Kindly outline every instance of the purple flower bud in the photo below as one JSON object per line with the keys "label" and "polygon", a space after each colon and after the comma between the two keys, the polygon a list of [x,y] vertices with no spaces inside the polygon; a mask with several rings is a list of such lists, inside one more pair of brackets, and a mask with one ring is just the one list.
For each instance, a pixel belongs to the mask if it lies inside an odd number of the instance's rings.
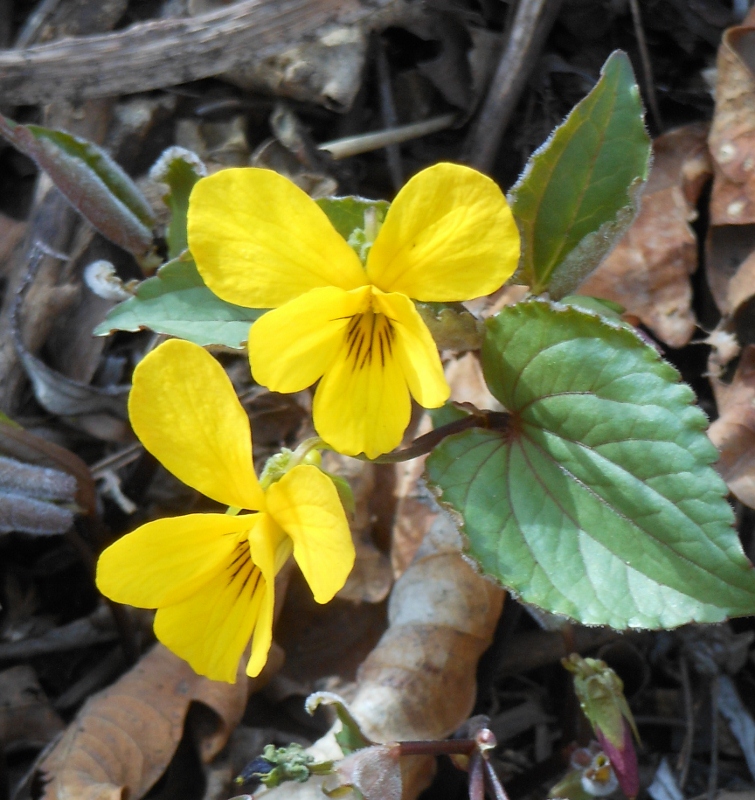
{"label": "purple flower bud", "polygon": [[639,791],[639,778],[637,757],[632,739],[632,734],[628,722],[623,718],[623,743],[618,748],[605,736],[599,727],[595,725],[595,732],[603,750],[610,760],[622,791],[630,800],[634,800]]}

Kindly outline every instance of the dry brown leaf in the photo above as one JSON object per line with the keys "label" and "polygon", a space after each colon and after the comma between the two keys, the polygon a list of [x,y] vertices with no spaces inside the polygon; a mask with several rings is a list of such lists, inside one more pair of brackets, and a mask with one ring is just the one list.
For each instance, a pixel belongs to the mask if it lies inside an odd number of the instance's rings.
{"label": "dry brown leaf", "polygon": [[730,28],[725,32],[718,52],[717,65],[716,105],[709,140],[709,145],[715,174],[710,209],[712,226],[755,224],[755,75],[753,71],[755,64],[755,11],[751,11],[741,25]]}
{"label": "dry brown leaf", "polygon": [[693,124],[671,131],[657,138],[653,143],[654,161],[650,176],[641,200],[640,212],[630,228],[611,253],[580,288],[579,293],[609,299],[622,305],[630,314],[635,315],[662,341],[672,347],[680,347],[688,343],[694,332],[696,321],[691,307],[692,293],[689,277],[697,268],[697,239],[689,223],[697,217],[695,206],[704,185],[712,171],[706,145],[707,125]]}
{"label": "dry brown leaf", "polygon": [[218,715],[215,729],[204,731],[200,744],[200,756],[206,763],[221,749],[243,714],[249,692],[262,684],[267,676],[280,665],[283,656],[274,648],[264,674],[251,682],[244,674],[241,662],[237,684],[219,683],[196,675],[188,664],[158,644],[131,670],[113,685],[88,700],[55,747],[38,766],[37,771],[44,788],[41,800],[135,800],[143,796],[162,774],[172,757],[182,736],[185,717],[192,702],[202,703]]}
{"label": "dry brown leaf", "polygon": [[731,314],[740,302],[755,293],[755,265],[748,258],[755,248],[755,73],[755,12],[751,12],[741,25],[728,29],[725,33],[718,51],[715,111],[708,142],[714,170],[714,177],[710,205],[710,227],[706,244],[706,274],[713,297],[722,314]]}
{"label": "dry brown leaf", "polygon": [[0,673],[0,750],[16,744],[26,747],[43,746],[52,740],[64,727],[64,723],[50,705],[49,701],[39,683],[35,672],[31,667],[23,665],[10,668]]}
{"label": "dry brown leaf", "polygon": [[732,492],[740,501],[755,509],[755,346],[750,345],[744,349],[733,381],[728,386],[716,379],[712,380],[720,417],[709,427],[708,435],[721,453],[717,468]]}

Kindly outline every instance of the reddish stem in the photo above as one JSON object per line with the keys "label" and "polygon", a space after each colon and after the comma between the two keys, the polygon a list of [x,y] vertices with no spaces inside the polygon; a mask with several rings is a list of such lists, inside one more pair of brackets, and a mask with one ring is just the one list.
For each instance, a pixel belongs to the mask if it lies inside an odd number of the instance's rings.
{"label": "reddish stem", "polygon": [[473,739],[459,739],[457,740],[443,740],[437,741],[431,740],[409,741],[398,742],[399,756],[429,755],[471,755],[477,748],[477,742]]}

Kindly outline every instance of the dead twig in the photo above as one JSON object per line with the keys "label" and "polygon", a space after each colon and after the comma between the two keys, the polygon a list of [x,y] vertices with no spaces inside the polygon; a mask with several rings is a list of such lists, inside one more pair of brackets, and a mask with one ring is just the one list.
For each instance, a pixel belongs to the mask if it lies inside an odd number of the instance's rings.
{"label": "dead twig", "polygon": [[651,61],[642,23],[639,4],[638,0],[629,0],[633,23],[642,65],[646,96],[655,126],[660,131],[664,130],[656,93]]}
{"label": "dead twig", "polygon": [[136,24],[118,33],[70,38],[21,50],[11,50],[0,53],[0,94],[5,104],[33,104],[68,98],[80,99],[114,96],[166,87],[219,74],[236,67],[258,62],[294,39],[303,36],[332,21],[358,22],[386,8],[393,0],[246,0],[227,7],[191,18],[161,20]]}
{"label": "dead twig", "polygon": [[[381,114],[383,123],[386,128],[397,128],[398,122],[391,82],[390,68],[383,44],[379,37],[375,37],[376,63],[379,87]],[[386,146],[385,150],[387,162],[394,190],[398,191],[404,182],[403,175],[403,169],[399,145],[394,143]]]}
{"label": "dead twig", "polygon": [[707,791],[707,800],[714,800],[717,792],[718,784],[718,758],[719,736],[718,714],[719,696],[719,676],[717,675],[712,678],[710,686],[711,720],[711,742],[710,767]]}
{"label": "dead twig", "polygon": [[540,50],[560,8],[561,0],[520,0],[518,5],[507,41],[483,106],[464,147],[464,161],[482,171],[489,172],[493,164],[501,139],[539,54]]}
{"label": "dead twig", "polygon": [[691,761],[695,722],[691,687],[688,663],[686,657],[682,656],[680,663],[683,694],[685,718],[685,735],[679,754],[677,765],[679,776],[679,787],[683,792],[687,779]]}
{"label": "dead twig", "polygon": [[454,113],[448,113],[418,122],[374,132],[360,134],[326,142],[317,146],[319,150],[328,151],[334,160],[341,159],[387,147],[437,132],[450,127],[457,121],[458,115]]}

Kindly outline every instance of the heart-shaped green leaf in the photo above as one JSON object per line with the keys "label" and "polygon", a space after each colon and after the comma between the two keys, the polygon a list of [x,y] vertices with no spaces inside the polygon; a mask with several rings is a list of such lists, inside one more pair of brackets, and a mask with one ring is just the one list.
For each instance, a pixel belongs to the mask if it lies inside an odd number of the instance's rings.
{"label": "heart-shaped green leaf", "polygon": [[482,353],[484,373],[491,391],[511,414],[505,431],[473,429],[446,439],[428,458],[427,475],[443,503],[461,515],[471,554],[483,569],[528,602],[589,624],[647,628],[672,627],[693,621],[714,622],[755,612],[755,571],[746,558],[732,525],[732,512],[724,497],[727,488],[711,466],[718,453],[705,435],[706,419],[674,369],[629,329],[573,308],[532,301],[509,307],[488,322]]}
{"label": "heart-shaped green leaf", "polygon": [[522,235],[522,256],[518,276],[536,295],[548,290],[553,298],[559,299],[573,291],[593,271],[631,222],[636,212],[639,190],[647,178],[651,157],[650,141],[643,122],[643,109],[630,61],[625,53],[616,50],[605,63],[599,81],[585,99],[580,102],[540,149],[532,156],[521,178],[511,190],[509,198]]}
{"label": "heart-shaped green leaf", "polygon": [[115,306],[94,330],[94,335],[107,335],[115,330],[136,331],[147,328],[159,333],[171,335],[202,345],[221,345],[240,350],[247,341],[251,324],[264,313],[264,309],[251,309],[224,302],[207,288],[192,261],[186,262],[177,259],[164,265],[155,276],[140,284],[134,296]]}

